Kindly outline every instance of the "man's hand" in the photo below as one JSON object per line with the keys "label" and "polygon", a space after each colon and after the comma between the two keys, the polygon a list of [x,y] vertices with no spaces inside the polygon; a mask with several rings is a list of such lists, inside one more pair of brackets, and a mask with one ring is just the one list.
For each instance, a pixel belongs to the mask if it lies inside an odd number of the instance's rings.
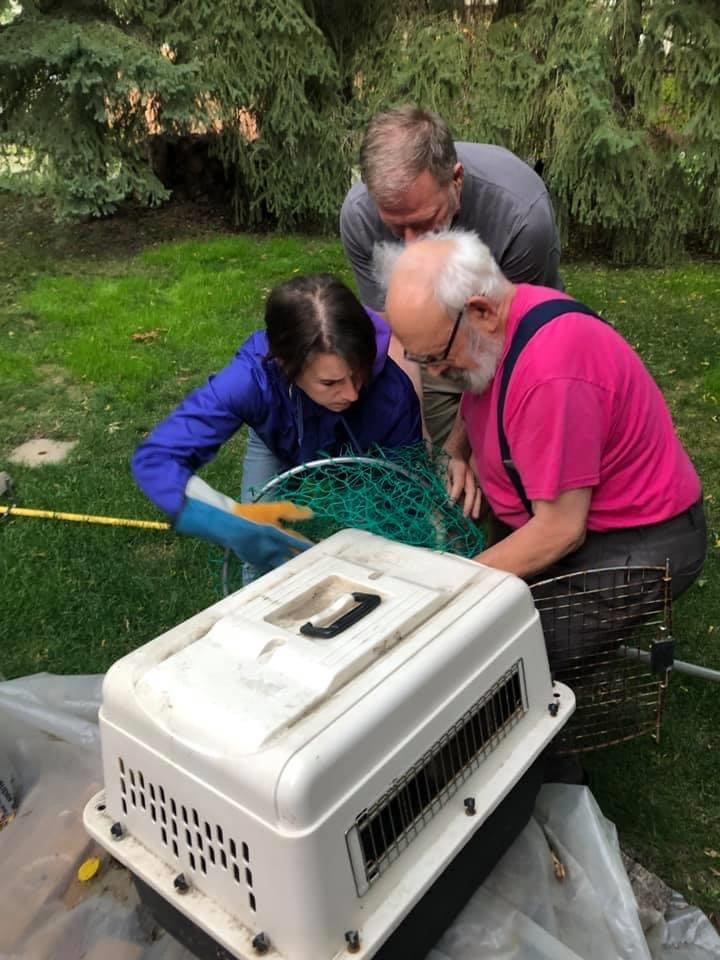
{"label": "man's hand", "polygon": [[455,421],[443,448],[449,458],[447,488],[450,499],[457,503],[463,496],[463,514],[476,520],[480,518],[483,505],[482,496],[471,462],[471,449],[459,406]]}
{"label": "man's hand", "polygon": [[587,517],[593,489],[588,487],[567,491],[561,494],[554,501],[532,500],[533,514],[528,521],[505,538],[473,558],[478,562],[525,577],[539,573],[582,545],[586,536]]}
{"label": "man's hand", "polygon": [[473,470],[468,462],[458,457],[451,457],[448,463],[447,472],[447,488],[450,499],[454,502],[462,502],[463,515],[476,520],[480,517],[482,502],[482,493],[477,483]]}

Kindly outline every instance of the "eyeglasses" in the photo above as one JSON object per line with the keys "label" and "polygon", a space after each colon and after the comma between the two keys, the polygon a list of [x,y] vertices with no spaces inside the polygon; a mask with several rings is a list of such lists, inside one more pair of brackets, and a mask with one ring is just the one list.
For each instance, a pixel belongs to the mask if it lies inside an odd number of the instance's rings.
{"label": "eyeglasses", "polygon": [[460,322],[465,310],[464,304],[458,313],[453,326],[446,348],[440,354],[416,354],[404,349],[404,356],[406,360],[418,363],[423,366],[440,363],[444,362],[448,358],[459,328]]}

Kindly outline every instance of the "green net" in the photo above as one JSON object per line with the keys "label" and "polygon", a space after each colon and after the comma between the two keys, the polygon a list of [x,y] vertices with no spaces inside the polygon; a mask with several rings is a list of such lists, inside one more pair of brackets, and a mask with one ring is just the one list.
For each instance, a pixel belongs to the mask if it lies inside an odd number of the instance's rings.
{"label": "green net", "polygon": [[[315,515],[311,520],[294,523],[294,528],[316,543],[343,529],[352,528],[367,531],[395,541],[471,557],[482,551],[486,541],[484,531],[472,520],[463,516],[461,507],[449,500],[446,487],[448,459],[446,455],[423,444],[393,450],[375,448],[366,456],[358,457],[349,452],[336,457],[325,457],[296,467],[272,479],[259,491],[254,491],[256,501],[289,500],[298,505],[311,507]],[[243,581],[239,561],[227,554],[223,567],[222,584],[224,594],[238,589]]]}

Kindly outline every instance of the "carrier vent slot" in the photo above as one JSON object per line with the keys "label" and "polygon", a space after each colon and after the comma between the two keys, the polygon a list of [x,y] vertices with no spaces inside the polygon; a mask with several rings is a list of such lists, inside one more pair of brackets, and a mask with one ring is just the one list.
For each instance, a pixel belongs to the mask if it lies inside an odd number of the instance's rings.
{"label": "carrier vent slot", "polygon": [[427,824],[445,805],[462,784],[497,746],[527,710],[523,666],[520,659],[411,767],[397,779],[378,801],[358,815],[346,838],[358,892],[361,897]]}
{"label": "carrier vent slot", "polygon": [[152,783],[141,771],[131,768],[123,758],[118,758],[121,804],[124,816],[147,817],[158,831],[162,845],[175,858],[192,871],[205,875],[213,871],[230,872],[238,886],[245,888],[251,910],[256,911],[256,898],[253,886],[253,877],[250,867],[250,851],[247,843],[230,838],[223,826],[205,819],[197,808],[167,793],[163,786]]}

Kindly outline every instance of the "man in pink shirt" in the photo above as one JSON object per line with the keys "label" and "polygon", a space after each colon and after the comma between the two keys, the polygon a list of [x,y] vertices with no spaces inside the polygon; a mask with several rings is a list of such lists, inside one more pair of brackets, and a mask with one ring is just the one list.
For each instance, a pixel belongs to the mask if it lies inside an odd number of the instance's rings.
{"label": "man in pink shirt", "polygon": [[399,250],[386,245],[377,255],[378,268],[388,286],[387,317],[408,358],[465,388],[459,415],[449,439],[451,495],[465,495],[466,511],[478,514],[479,500],[475,479],[490,507],[510,532],[475,559],[533,581],[576,571],[608,566],[662,566],[669,560],[675,597],[695,581],[705,561],[706,533],[699,477],[675,432],[665,399],[637,354],[614,329],[582,305],[556,290],[507,281],[485,245],[473,233],[449,229]]}

